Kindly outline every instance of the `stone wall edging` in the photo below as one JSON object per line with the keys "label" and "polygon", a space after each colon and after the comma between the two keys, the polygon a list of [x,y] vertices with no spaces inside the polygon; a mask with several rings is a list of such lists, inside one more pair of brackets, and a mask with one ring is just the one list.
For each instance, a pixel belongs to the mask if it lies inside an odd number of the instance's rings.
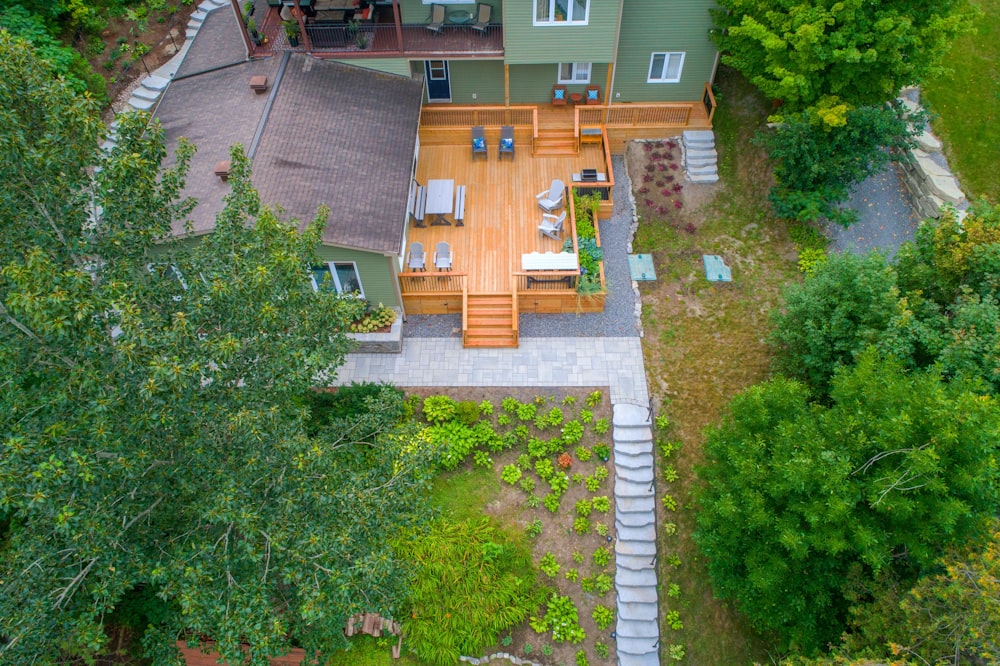
{"label": "stone wall edging", "polygon": [[[957,178],[952,172],[942,151],[942,143],[931,131],[930,127],[925,125],[916,140],[917,146],[910,149],[904,159],[898,162],[902,179],[911,207],[920,219],[939,218],[946,207],[955,210],[959,221],[964,217],[969,204]],[[919,99],[919,87],[909,87],[902,90],[898,99],[909,114],[922,110]]]}
{"label": "stone wall edging", "polygon": [[477,657],[460,656],[460,661],[471,664],[473,666],[478,666],[481,664],[487,664],[496,661],[501,661],[505,660],[516,666],[543,666],[528,659],[523,659],[508,653],[494,653],[494,654],[476,658]]}

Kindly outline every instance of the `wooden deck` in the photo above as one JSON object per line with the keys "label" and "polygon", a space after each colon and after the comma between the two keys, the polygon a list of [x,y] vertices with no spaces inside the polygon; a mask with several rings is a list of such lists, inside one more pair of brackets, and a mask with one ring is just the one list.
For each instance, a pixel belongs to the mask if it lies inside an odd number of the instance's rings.
{"label": "wooden deck", "polygon": [[[547,189],[555,177],[570,185],[571,174],[585,168],[597,168],[604,173],[604,154],[601,146],[584,146],[578,158],[558,157],[533,158],[527,146],[518,150],[514,161],[497,159],[497,139],[488,132],[489,160],[478,158],[473,162],[470,147],[447,145],[421,147],[416,180],[424,184],[431,179],[453,179],[456,185],[466,185],[466,216],[463,226],[428,226],[420,229],[411,225],[407,242],[421,242],[428,255],[428,273],[433,275],[432,254],[438,242],[449,242],[454,256],[453,272],[466,274],[466,288],[469,293],[511,293],[512,272],[521,271],[521,254],[533,252],[560,252],[562,244],[541,234],[537,228],[543,219],[534,194]],[[565,238],[569,237],[567,220]]]}

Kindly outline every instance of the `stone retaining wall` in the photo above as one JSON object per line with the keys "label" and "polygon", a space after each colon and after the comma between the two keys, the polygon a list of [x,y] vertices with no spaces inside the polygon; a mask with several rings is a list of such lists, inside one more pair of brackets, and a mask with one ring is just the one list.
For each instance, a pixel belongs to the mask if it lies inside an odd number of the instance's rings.
{"label": "stone retaining wall", "polygon": [[481,664],[486,664],[499,661],[508,662],[517,666],[540,666],[542,665],[527,659],[523,659],[508,653],[494,653],[494,654],[476,658],[475,657],[461,656],[459,661],[478,666]]}
{"label": "stone retaining wall", "polygon": [[[926,126],[916,140],[917,144],[906,157],[898,162],[903,183],[909,196],[911,207],[920,219],[940,217],[942,206],[948,205],[958,211],[959,219],[963,217],[969,202],[961,189],[958,179],[953,175],[943,154],[941,141],[931,133],[930,128]],[[910,113],[920,110],[919,95],[919,88],[907,88],[902,91],[899,100]]]}
{"label": "stone retaining wall", "polygon": [[348,337],[355,341],[350,353],[402,353],[402,315],[400,310],[396,308],[397,316],[389,331],[384,333],[347,333]]}

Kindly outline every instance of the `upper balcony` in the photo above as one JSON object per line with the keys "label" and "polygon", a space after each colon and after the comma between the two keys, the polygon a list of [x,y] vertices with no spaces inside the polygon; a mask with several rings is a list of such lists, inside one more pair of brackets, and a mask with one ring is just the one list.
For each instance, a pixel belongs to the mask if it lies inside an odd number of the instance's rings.
{"label": "upper balcony", "polygon": [[[490,22],[483,30],[473,28],[474,18],[469,11],[456,10],[447,12],[440,30],[432,32],[425,22],[403,22],[404,17],[414,19],[414,13],[405,14],[393,3],[371,3],[365,10],[345,8],[355,4],[355,0],[320,0],[314,4],[300,0],[299,8],[263,5],[256,21],[257,38],[250,34],[254,55],[261,56],[287,50],[309,52],[319,56],[342,58],[362,58],[396,56],[423,58],[466,56],[504,56],[503,26],[495,15]],[[291,38],[286,27],[298,25]],[[322,9],[330,3],[336,4],[336,9]]]}

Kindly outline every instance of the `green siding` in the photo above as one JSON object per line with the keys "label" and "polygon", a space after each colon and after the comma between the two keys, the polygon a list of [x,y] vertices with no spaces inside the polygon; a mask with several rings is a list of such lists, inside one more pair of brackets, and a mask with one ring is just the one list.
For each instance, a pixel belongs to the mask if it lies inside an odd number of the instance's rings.
{"label": "green siding", "polygon": [[356,66],[407,77],[411,77],[409,61],[403,58],[377,59],[361,59],[339,60],[336,61],[344,64]]}
{"label": "green siding", "polygon": [[[616,68],[612,102],[692,101],[701,99],[705,83],[710,80],[715,60],[716,50],[708,35],[712,23],[709,9],[715,5],[705,0],[625,0]],[[652,52],[684,52],[685,56],[680,83],[646,83]]]}
{"label": "green siding", "polygon": [[[459,105],[478,104],[504,105],[504,73],[503,62],[498,60],[453,60],[448,62],[452,97],[452,102]],[[473,93],[477,95],[476,99],[471,98]]]}
{"label": "green siding", "polygon": [[[558,62],[549,64],[519,65],[509,67],[510,83],[510,95],[512,104],[535,104],[550,103],[552,95],[552,86],[558,82]],[[591,74],[591,84],[601,86],[602,96],[606,93],[605,88],[607,76],[608,65],[601,63],[592,63]],[[570,93],[576,92],[583,93],[585,84],[566,85]]]}
{"label": "green siding", "polygon": [[381,303],[390,307],[398,307],[393,277],[390,271],[389,263],[392,259],[380,254],[324,245],[317,249],[317,255],[323,262],[338,261],[352,261],[356,263],[366,299],[373,304]]}
{"label": "green siding", "polygon": [[[399,0],[401,18],[402,24],[418,24],[425,23],[431,14],[431,4],[422,4],[421,0]],[[488,0],[483,3],[493,5],[491,21],[497,23],[501,21],[503,3],[502,0]],[[465,4],[451,4],[445,5],[447,12],[460,10],[474,12],[476,11],[476,2],[474,0]]]}
{"label": "green siding", "polygon": [[[588,24],[584,26],[570,25],[533,26],[534,0],[515,0],[505,5],[504,27],[505,59],[508,64],[530,64],[548,62],[612,62],[615,51],[615,29],[618,19],[619,0],[590,0]],[[662,0],[650,0],[657,3]]]}

